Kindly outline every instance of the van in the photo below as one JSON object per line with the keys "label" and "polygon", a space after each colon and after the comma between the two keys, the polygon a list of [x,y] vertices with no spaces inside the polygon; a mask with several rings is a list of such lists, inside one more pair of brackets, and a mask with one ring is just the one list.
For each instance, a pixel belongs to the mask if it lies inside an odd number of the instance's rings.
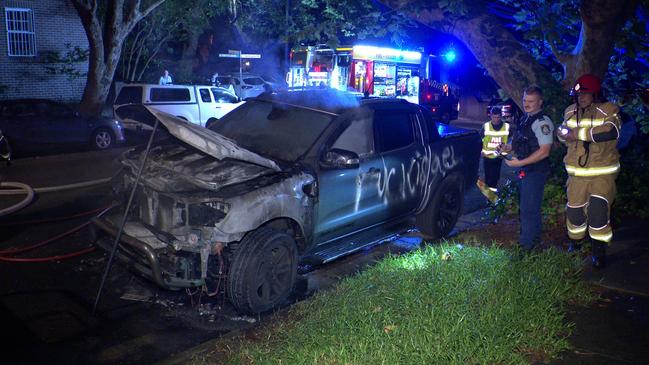
{"label": "van", "polygon": [[129,108],[125,105],[143,105],[152,107],[158,110],[175,116],[197,125],[208,126],[239,106],[244,103],[235,94],[231,88],[195,85],[168,85],[146,84],[126,84],[119,90],[113,108],[115,118],[121,121],[126,129],[130,130],[151,129],[151,127],[129,118]]}

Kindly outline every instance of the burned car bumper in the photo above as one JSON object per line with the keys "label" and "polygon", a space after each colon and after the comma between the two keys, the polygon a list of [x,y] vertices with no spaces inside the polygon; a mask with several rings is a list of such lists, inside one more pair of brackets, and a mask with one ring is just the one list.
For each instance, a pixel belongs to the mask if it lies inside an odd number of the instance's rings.
{"label": "burned car bumper", "polygon": [[[200,259],[196,253],[185,253],[181,256],[171,248],[155,238],[154,234],[145,227],[129,221],[131,230],[135,227],[141,232],[147,231],[151,234],[144,239],[132,236],[125,232],[121,234],[116,254],[119,259],[145,277],[153,281],[162,288],[174,290],[200,286],[205,283],[196,272],[196,266],[199,265]],[[108,237],[96,241],[97,245],[110,252],[118,231],[118,226],[108,218],[96,218],[93,222],[95,229],[107,233]],[[151,244],[157,240],[160,244]]]}

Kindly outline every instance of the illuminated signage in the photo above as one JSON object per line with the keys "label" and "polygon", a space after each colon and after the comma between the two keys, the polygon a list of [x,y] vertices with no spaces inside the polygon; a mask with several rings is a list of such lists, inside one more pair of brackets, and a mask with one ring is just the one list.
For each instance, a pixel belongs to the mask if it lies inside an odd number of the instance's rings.
{"label": "illuminated signage", "polygon": [[421,53],[413,51],[403,51],[398,49],[369,46],[353,46],[353,56],[355,59],[359,59],[397,62],[402,63],[421,64]]}

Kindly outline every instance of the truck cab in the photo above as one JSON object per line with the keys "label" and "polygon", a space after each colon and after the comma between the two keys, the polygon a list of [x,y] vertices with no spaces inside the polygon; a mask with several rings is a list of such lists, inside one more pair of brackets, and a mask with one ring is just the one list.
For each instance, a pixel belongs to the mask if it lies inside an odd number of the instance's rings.
{"label": "truck cab", "polygon": [[113,109],[116,118],[122,121],[126,129],[134,130],[141,129],[149,129],[153,127],[131,117],[133,109],[129,105],[146,105],[184,120],[204,127],[213,123],[244,103],[235,94],[231,88],[199,85],[167,85],[145,84],[129,84],[122,87],[118,93]]}

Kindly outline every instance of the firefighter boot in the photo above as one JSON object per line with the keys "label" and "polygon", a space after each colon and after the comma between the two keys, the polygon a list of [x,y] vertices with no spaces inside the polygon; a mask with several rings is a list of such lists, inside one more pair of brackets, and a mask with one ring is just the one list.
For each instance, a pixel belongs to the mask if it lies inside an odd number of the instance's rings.
{"label": "firefighter boot", "polygon": [[606,254],[607,244],[596,240],[592,240],[591,243],[592,258],[591,256],[592,263],[592,267],[596,269],[603,269],[606,265]]}
{"label": "firefighter boot", "polygon": [[580,240],[572,240],[571,238],[570,243],[568,248],[568,252],[572,253],[573,252],[577,252],[581,251],[582,247],[582,241]]}

